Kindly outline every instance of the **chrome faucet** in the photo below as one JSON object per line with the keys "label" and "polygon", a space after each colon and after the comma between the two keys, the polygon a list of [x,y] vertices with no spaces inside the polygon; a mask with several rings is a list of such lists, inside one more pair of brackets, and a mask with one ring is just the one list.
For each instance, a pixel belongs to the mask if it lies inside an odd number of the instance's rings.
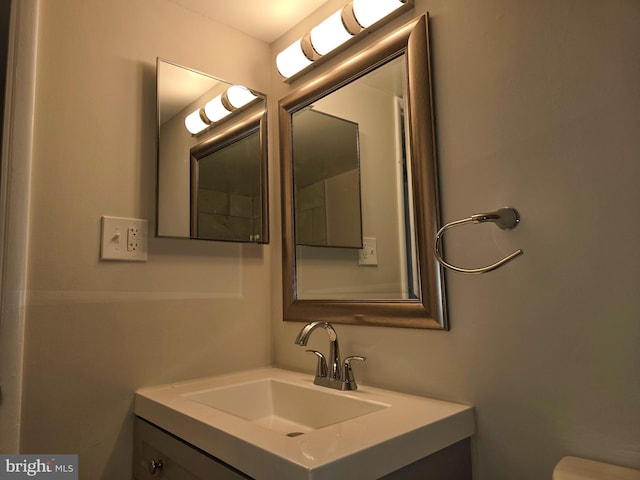
{"label": "chrome faucet", "polygon": [[315,321],[304,326],[297,336],[295,342],[297,345],[306,346],[311,333],[316,329],[320,327],[326,331],[329,337],[330,343],[329,357],[331,365],[329,367],[326,359],[321,352],[314,350],[308,350],[306,351],[317,356],[317,364],[314,384],[340,390],[356,390],[357,386],[352,372],[351,363],[354,360],[365,361],[365,357],[357,356],[350,356],[344,359],[344,363],[341,365],[338,340],[337,334],[332,325],[324,321]]}

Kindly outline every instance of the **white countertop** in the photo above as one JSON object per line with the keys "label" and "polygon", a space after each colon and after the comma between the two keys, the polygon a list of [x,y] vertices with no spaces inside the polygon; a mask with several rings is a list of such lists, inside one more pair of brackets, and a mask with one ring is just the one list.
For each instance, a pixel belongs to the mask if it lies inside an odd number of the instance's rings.
{"label": "white countertop", "polygon": [[[298,479],[329,480],[378,478],[475,434],[473,408],[464,405],[397,393],[361,385],[354,392],[341,392],[313,385],[313,375],[272,368],[254,370],[155,387],[140,389],[135,396],[135,414],[207,452],[252,477],[266,480]],[[189,399],[185,395],[199,391],[256,380],[270,378],[367,400],[389,404],[387,408],[315,430],[293,438],[257,425],[247,420]]]}

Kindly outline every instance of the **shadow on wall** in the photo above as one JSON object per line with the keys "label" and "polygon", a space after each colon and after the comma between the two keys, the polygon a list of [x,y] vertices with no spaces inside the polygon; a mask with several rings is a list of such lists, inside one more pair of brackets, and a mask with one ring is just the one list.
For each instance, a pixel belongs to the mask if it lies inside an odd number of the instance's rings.
{"label": "shadow on wall", "polygon": [[[133,471],[133,446],[132,442],[133,434],[133,409],[134,403],[132,398],[129,404],[127,415],[124,418],[119,430],[111,432],[115,435],[113,442],[104,442],[104,446],[113,445],[113,449],[107,459],[103,471],[103,479],[112,479],[119,478],[123,471],[123,459],[127,459],[124,465],[130,465],[130,471]],[[100,455],[99,446],[96,446],[96,455]],[[94,452],[87,452],[87,456],[91,456]]]}

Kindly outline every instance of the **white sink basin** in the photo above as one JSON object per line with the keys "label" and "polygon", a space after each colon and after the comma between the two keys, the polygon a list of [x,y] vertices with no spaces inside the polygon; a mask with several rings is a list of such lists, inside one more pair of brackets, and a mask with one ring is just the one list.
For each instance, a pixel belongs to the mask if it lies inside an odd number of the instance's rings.
{"label": "white sink basin", "polygon": [[263,378],[259,380],[184,394],[184,397],[245,419],[257,425],[292,437],[373,412],[388,407],[388,404],[366,400],[339,393],[333,393],[329,390],[324,391],[306,386],[289,383],[271,378]]}
{"label": "white sink basin", "polygon": [[468,406],[398,393],[362,385],[354,392],[344,392],[314,385],[312,375],[273,368],[255,370],[139,390],[135,397],[135,414],[207,452],[252,477],[262,480],[297,480],[376,479],[473,435],[474,431],[473,409]]}

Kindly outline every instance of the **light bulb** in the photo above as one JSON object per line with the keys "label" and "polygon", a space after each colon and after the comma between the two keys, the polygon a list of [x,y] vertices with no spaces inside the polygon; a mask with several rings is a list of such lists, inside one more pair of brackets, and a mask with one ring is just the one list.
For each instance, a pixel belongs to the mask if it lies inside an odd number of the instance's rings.
{"label": "light bulb", "polygon": [[189,114],[185,119],[185,127],[190,133],[195,135],[199,133],[208,127],[208,124],[202,119],[201,114],[201,110],[199,109]]}
{"label": "light bulb", "polygon": [[315,51],[321,55],[324,55],[336,48],[353,37],[346,29],[342,20],[342,9],[329,17],[311,30],[310,35],[311,43]]}
{"label": "light bulb", "polygon": [[277,55],[276,60],[277,69],[282,76],[286,78],[291,77],[312,63],[312,61],[303,53],[301,39],[299,39]]}
{"label": "light bulb", "polygon": [[213,122],[217,122],[232,112],[226,108],[224,106],[222,102],[222,95],[219,95],[212,100],[206,103],[204,109],[207,118]]}
{"label": "light bulb", "polygon": [[358,22],[362,27],[367,28],[405,4],[400,0],[353,0],[353,6],[354,14]]}
{"label": "light bulb", "polygon": [[238,109],[256,99],[258,97],[256,95],[244,86],[237,85],[233,85],[227,89],[226,94],[227,98],[229,102],[234,108]]}

